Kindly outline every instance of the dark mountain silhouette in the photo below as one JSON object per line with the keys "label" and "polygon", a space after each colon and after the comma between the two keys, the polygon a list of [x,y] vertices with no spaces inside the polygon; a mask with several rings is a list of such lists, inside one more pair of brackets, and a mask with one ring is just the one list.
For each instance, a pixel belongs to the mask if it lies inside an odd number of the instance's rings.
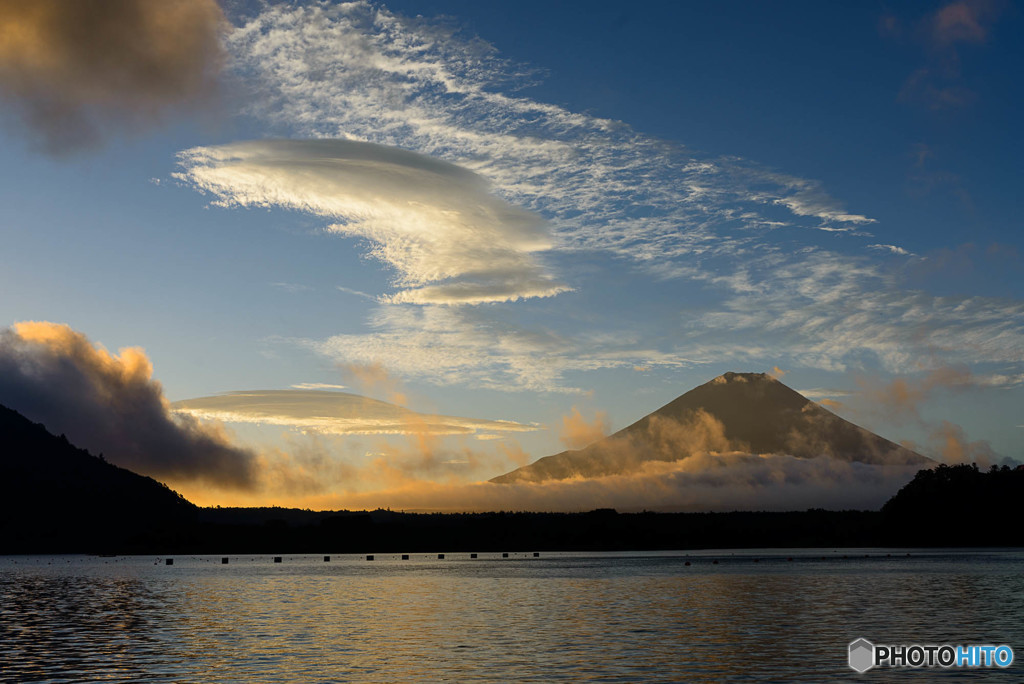
{"label": "dark mountain silhouette", "polygon": [[0,406],[0,552],[59,548],[67,552],[103,550],[107,544],[125,545],[138,536],[158,536],[161,530],[174,528],[195,518],[197,508],[164,484],[108,463],[103,459],[73,445],[63,436],[53,436],[43,425],[32,422],[16,411]]}
{"label": "dark mountain silhouette", "polygon": [[884,465],[931,465],[931,460],[841,418],[764,373],[727,373],[686,393],[654,412],[614,434],[579,450],[570,450],[548,457],[490,480],[496,483],[531,482],[626,473],[639,468],[644,461],[674,461],[687,456],[693,451],[737,451],[759,454],[787,454],[801,458],[830,457],[842,460]]}

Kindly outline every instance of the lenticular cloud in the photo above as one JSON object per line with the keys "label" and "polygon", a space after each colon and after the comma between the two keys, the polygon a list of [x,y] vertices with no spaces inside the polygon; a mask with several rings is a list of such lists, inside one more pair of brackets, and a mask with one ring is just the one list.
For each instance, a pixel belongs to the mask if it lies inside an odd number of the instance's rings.
{"label": "lenticular cloud", "polygon": [[536,254],[552,247],[543,219],[492,195],[484,178],[457,165],[393,147],[357,141],[333,140],[264,140],[190,149],[181,154],[182,171],[176,176],[216,195],[223,206],[283,207],[304,211],[336,221],[328,228],[333,233],[369,240],[372,255],[395,269],[395,284],[405,288],[385,300],[399,303],[430,304],[475,304],[551,296],[569,289],[551,276],[539,261]]}

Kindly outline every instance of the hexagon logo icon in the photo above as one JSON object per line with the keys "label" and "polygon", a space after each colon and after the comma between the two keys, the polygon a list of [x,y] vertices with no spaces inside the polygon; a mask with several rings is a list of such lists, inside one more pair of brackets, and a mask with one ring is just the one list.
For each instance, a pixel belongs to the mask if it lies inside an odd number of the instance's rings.
{"label": "hexagon logo icon", "polygon": [[874,645],[862,637],[849,644],[849,658],[848,662],[850,667],[859,673],[865,672],[873,667],[874,653]]}

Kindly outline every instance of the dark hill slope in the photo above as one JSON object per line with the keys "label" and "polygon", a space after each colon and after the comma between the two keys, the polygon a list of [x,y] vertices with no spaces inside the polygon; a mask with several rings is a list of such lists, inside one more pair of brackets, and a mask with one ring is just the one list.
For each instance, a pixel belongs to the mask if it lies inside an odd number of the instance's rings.
{"label": "dark hill slope", "polygon": [[151,536],[159,531],[194,519],[197,511],[195,506],[161,483],[111,464],[71,444],[62,436],[54,436],[42,425],[31,422],[16,411],[0,406],[0,553],[29,552],[36,550],[59,548],[67,552],[102,550],[109,545],[121,546],[142,535]]}

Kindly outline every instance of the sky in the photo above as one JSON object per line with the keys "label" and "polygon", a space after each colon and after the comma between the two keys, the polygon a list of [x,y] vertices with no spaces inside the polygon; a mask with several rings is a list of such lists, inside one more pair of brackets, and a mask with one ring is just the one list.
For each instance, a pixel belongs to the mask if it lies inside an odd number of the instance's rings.
{"label": "sky", "polygon": [[[623,427],[726,371],[767,372],[843,417],[942,462],[1024,462],[1024,284],[1021,230],[1021,11],[1009,2],[859,3],[620,3],[464,2],[80,2],[0,3],[0,355],[0,401],[124,465],[163,479],[197,503],[478,508],[496,502],[494,489],[473,484]],[[791,465],[764,462],[722,487],[696,461],[668,475],[520,493],[507,506],[713,506],[776,505],[792,494],[784,488],[750,499],[774,478],[822,483],[817,503],[877,477],[834,464],[787,478]]]}

